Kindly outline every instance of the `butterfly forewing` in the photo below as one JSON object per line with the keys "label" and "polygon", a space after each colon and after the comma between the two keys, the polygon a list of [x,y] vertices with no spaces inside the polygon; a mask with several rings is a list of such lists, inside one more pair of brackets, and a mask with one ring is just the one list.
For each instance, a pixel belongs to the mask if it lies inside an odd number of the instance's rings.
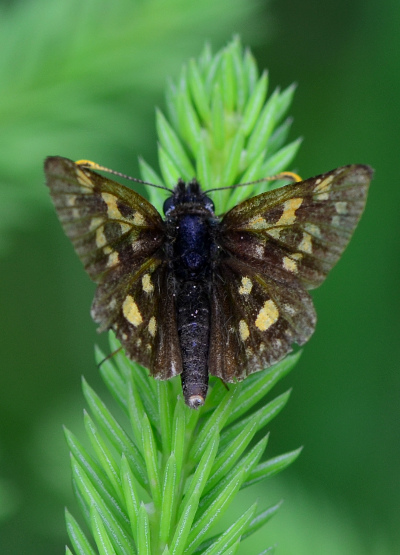
{"label": "butterfly forewing", "polygon": [[[167,378],[181,371],[176,324],[174,320],[174,308],[170,307],[170,318],[162,318],[164,297],[167,285],[167,267],[161,248],[165,240],[164,224],[156,209],[142,197],[130,189],[80,166],[65,158],[51,157],[46,160],[45,171],[52,198],[64,229],[91,278],[99,284],[92,306],[92,318],[100,324],[99,331],[113,329],[130,357],[146,366],[158,377]],[[173,296],[171,292],[169,304],[173,303]]]}
{"label": "butterfly forewing", "polygon": [[317,287],[325,278],[344,250],[354,230],[364,208],[368,186],[372,176],[372,170],[367,166],[354,165],[343,167],[313,178],[262,194],[242,203],[226,214],[221,223],[221,243],[232,255],[245,259],[254,258],[284,269],[302,281],[307,288]]}

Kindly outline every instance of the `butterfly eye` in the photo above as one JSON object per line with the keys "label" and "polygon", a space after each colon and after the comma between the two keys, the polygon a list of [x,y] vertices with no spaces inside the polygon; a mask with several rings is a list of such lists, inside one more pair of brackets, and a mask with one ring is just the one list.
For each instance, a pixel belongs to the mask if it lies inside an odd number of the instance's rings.
{"label": "butterfly eye", "polygon": [[171,196],[164,201],[163,207],[163,211],[165,215],[170,211],[174,209],[175,207],[175,200],[173,196]]}
{"label": "butterfly eye", "polygon": [[215,207],[213,200],[209,197],[204,197],[204,205],[206,209],[214,213]]}

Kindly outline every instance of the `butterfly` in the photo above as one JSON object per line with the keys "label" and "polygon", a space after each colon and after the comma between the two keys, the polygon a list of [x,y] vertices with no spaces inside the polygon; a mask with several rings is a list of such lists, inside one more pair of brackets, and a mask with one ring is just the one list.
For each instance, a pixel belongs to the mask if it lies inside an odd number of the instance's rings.
{"label": "butterfly", "polygon": [[225,382],[241,381],[250,374],[275,364],[290,352],[294,343],[303,345],[313,333],[316,322],[315,310],[308,290],[319,286],[342,254],[364,209],[368,187],[374,171],[367,165],[344,166],[324,174],[260,194],[241,203],[220,217],[216,216],[213,201],[194,178],[190,183],[179,181],[164,203],[164,219],[146,199],[131,189],[98,174],[86,164],[55,156],[46,158],[45,171],[48,187],[61,223],[91,279],[98,284],[91,311],[94,321],[100,324],[99,331],[113,329],[128,357],[149,369],[152,376],[164,380],[180,374],[185,402],[190,408],[197,408],[205,402],[209,375],[218,376]]}

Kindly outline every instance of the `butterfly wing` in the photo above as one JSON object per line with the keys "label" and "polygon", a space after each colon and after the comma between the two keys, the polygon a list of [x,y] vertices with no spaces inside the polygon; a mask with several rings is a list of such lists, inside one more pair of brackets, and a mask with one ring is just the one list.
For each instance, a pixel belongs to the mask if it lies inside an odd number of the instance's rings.
{"label": "butterfly wing", "polygon": [[316,319],[312,302],[306,290],[320,285],[345,248],[363,211],[372,171],[368,166],[353,165],[340,168],[316,177],[259,195],[240,204],[224,215],[219,229],[218,242],[224,254],[214,273],[214,292],[212,302],[212,323],[210,353],[210,372],[228,381],[242,379],[248,374],[269,366],[281,359],[290,351],[292,343],[303,344],[312,335]]}
{"label": "butterfly wing", "polygon": [[[168,285],[167,266],[162,250],[165,234],[162,218],[153,206],[145,199],[127,187],[108,179],[65,158],[49,156],[45,163],[45,172],[48,186],[61,223],[91,279],[98,284],[91,312],[94,320],[100,324],[99,331],[113,329],[130,357],[149,368],[153,375],[165,379],[180,372],[181,366],[174,307],[169,307],[168,316],[161,321],[161,291],[170,290],[173,284]],[[167,301],[170,305],[175,299],[171,293]]]}

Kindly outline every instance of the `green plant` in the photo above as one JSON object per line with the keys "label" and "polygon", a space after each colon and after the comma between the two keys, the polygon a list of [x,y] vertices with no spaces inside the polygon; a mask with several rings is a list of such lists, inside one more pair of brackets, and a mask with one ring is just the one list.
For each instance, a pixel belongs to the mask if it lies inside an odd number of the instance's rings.
{"label": "green plant", "polygon": [[[219,533],[214,527],[240,490],[278,472],[290,464],[301,453],[299,449],[260,463],[268,441],[265,425],[286,405],[290,391],[266,403],[260,403],[277,381],[287,374],[297,361],[299,354],[291,355],[275,366],[250,376],[242,383],[225,388],[222,382],[213,379],[205,405],[198,411],[191,410],[183,403],[179,379],[162,382],[149,378],[145,370],[126,358],[111,334],[111,349],[117,353],[100,366],[102,377],[123,413],[117,420],[87,383],[83,381],[83,391],[91,413],[84,416],[86,431],[95,454],[91,456],[70,431],[65,432],[71,453],[74,490],[87,524],[100,554],[158,554],[204,553],[208,555],[235,553],[244,539],[258,529],[277,512],[279,504],[257,513],[256,502],[225,530]],[[299,141],[284,146],[291,120],[280,123],[290,104],[294,88],[274,92],[266,102],[268,79],[265,73],[259,78],[255,62],[249,51],[243,53],[239,40],[235,40],[214,57],[207,46],[198,61],[192,60],[183,70],[178,83],[169,85],[167,95],[168,120],[161,112],[157,113],[161,177],[142,159],[141,168],[143,180],[172,187],[180,176],[187,181],[195,175],[205,189],[254,180],[277,173],[288,167],[298,149]],[[267,188],[264,184],[216,192],[215,203],[223,212],[250,194]],[[67,512],[67,528],[76,554],[96,553],[75,519]],[[160,211],[163,200],[155,189],[149,189],[151,200]],[[104,354],[97,350],[97,362],[104,360]]]}

